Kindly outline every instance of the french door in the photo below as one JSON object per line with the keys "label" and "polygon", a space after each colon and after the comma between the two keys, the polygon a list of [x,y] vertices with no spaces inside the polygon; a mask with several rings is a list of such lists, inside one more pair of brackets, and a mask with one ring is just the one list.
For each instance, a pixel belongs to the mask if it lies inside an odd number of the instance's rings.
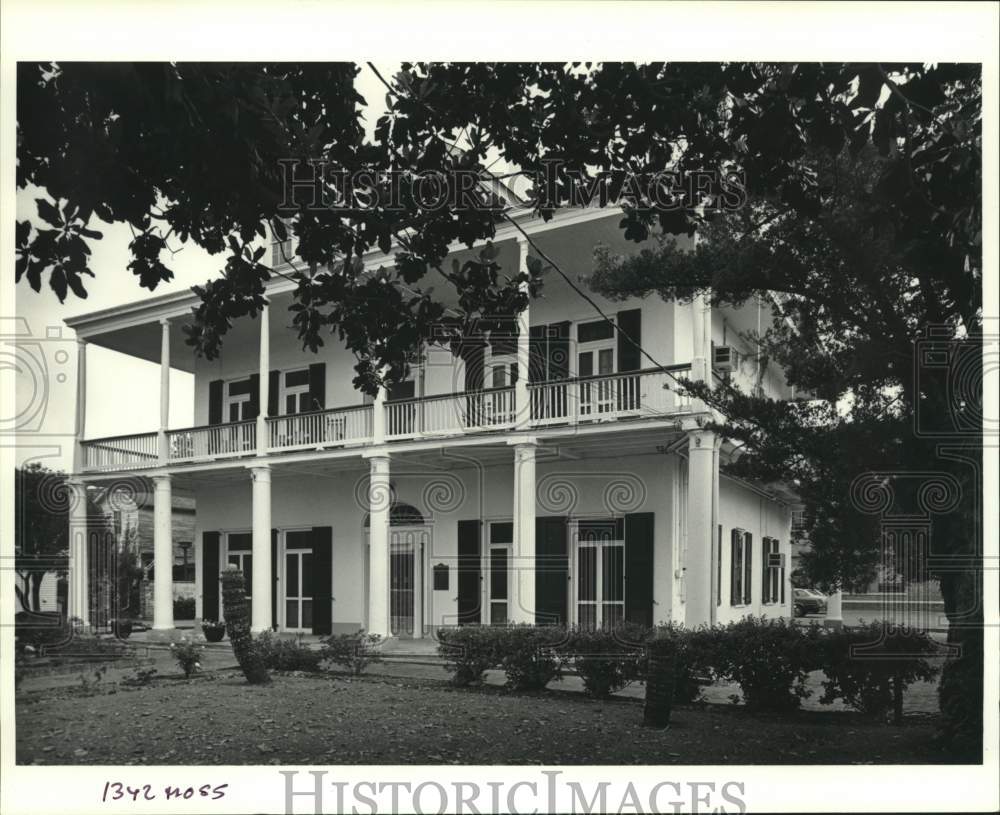
{"label": "french door", "polygon": [[574,595],[574,610],[575,622],[582,627],[592,629],[616,626],[624,620],[625,579],[624,568],[624,544],[619,525],[612,522],[608,524],[581,525],[575,530],[573,547]]}
{"label": "french door", "polygon": [[283,569],[284,603],[284,630],[295,631],[311,631],[313,626],[312,611],[311,580],[313,561],[311,531],[286,531],[285,536],[285,543]]}
{"label": "french door", "polygon": [[251,535],[243,533],[230,533],[227,537],[227,565],[235,566],[242,571],[244,578],[244,587],[247,600],[251,599],[252,592],[253,566],[253,558],[251,550]]}
{"label": "french door", "polygon": [[615,370],[615,347],[607,347],[580,351],[577,358],[577,375],[582,378],[596,376],[608,378],[580,382],[580,408],[579,412],[581,417],[595,417],[614,412],[616,408],[615,391],[615,379],[611,376]]}
{"label": "french door", "polygon": [[509,619],[509,592],[510,584],[509,573],[510,551],[510,544],[491,544],[489,548],[488,586],[489,622],[493,625],[505,625]]}

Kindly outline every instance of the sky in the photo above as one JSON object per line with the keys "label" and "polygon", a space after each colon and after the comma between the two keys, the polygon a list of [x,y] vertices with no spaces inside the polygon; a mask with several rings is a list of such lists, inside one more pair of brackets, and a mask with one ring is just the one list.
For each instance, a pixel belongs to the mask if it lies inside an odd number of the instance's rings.
{"label": "sky", "polygon": [[[91,241],[93,278],[84,278],[89,297],[83,301],[70,293],[62,304],[44,281],[38,294],[23,280],[16,284],[13,315],[5,308],[0,314],[0,388],[15,390],[15,416],[0,417],[0,428],[8,432],[16,429],[16,464],[38,461],[52,469],[71,471],[75,417],[77,352],[75,332],[63,323],[66,318],[138,301],[148,297],[185,290],[220,274],[226,255],[211,256],[192,243],[184,244],[169,264],[176,276],[172,281],[160,284],[153,293],[141,287],[128,269],[130,233],[128,225],[97,223],[92,225],[104,234],[102,239]],[[84,438],[155,431],[159,424],[159,365],[90,345],[87,350],[87,412]],[[173,370],[170,385],[170,427],[180,428],[193,425],[193,375]],[[356,87],[368,103],[364,123],[370,137],[378,117],[384,112],[385,88],[370,69],[363,65]],[[39,190],[17,190],[17,220],[37,220],[35,199]],[[377,64],[382,75],[390,79],[399,66],[388,62]]]}

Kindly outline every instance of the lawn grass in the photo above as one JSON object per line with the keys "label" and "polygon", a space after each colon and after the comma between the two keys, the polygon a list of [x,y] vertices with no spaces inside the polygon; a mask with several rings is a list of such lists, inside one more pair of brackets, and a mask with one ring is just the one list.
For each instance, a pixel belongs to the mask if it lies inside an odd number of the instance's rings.
{"label": "lawn grass", "polygon": [[143,688],[82,695],[77,689],[18,694],[16,756],[21,764],[442,764],[736,764],[945,763],[931,746],[934,717],[909,721],[902,727],[868,723],[853,714],[803,711],[779,717],[752,714],[741,708],[718,705],[676,707],[668,731],[642,728],[642,703],[627,698],[598,703],[578,694],[548,691],[533,695],[516,695],[495,688],[457,689],[440,682],[372,676],[353,680],[345,677],[275,675],[271,686],[250,687],[238,672],[220,670],[189,682],[168,677]]}

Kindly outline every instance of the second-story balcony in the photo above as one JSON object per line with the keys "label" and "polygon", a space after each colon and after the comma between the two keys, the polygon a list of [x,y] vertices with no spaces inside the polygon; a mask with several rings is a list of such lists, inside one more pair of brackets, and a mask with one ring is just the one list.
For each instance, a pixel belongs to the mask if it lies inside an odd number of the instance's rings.
{"label": "second-story balcony", "polygon": [[[86,440],[82,442],[83,471],[96,472],[125,471],[294,452],[407,441],[505,433],[517,429],[537,432],[566,427],[596,427],[600,424],[672,419],[689,409],[688,400],[675,390],[676,383],[688,376],[690,365],[674,365],[663,368],[563,379],[527,385],[527,416],[519,416],[513,387],[434,395],[264,418],[265,438],[261,438],[257,419],[167,430],[161,443],[161,434],[153,432]],[[381,411],[381,421],[376,421],[375,411]]]}

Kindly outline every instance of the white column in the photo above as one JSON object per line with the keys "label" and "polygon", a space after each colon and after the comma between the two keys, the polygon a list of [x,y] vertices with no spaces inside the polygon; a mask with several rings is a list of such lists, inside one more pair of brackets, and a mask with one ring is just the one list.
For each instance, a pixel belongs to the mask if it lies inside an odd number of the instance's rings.
{"label": "white column", "polygon": [[273,581],[271,565],[271,473],[268,465],[251,467],[252,489],[252,556],[253,570],[251,590],[251,629],[257,633],[272,629],[272,601]]}
{"label": "white column", "polygon": [[717,621],[720,589],[719,573],[721,553],[719,543],[719,532],[718,527],[720,515],[720,482],[719,478],[720,466],[720,451],[722,443],[722,437],[716,436],[713,443],[712,482],[712,494],[711,517],[710,523],[711,531],[710,564],[710,593],[711,597],[710,616],[710,623],[714,625]]}
{"label": "white column", "polygon": [[827,602],[827,611],[824,625],[833,628],[841,628],[843,625],[843,616],[842,609],[843,595],[842,591],[837,591],[829,595]]}
{"label": "white column", "polygon": [[89,585],[87,541],[87,511],[86,486],[84,482],[74,479],[65,481],[68,506],[69,574],[68,583],[67,613],[70,618],[79,618],[86,628],[90,626],[89,609]]}
{"label": "white column", "polygon": [[390,458],[383,453],[370,456],[369,510],[370,514],[369,541],[369,632],[386,637],[391,635],[389,614],[390,596],[390,570],[389,551],[391,494],[390,479]]}
{"label": "white column", "polygon": [[716,578],[712,571],[712,551],[715,544],[715,532],[713,520],[713,496],[717,458],[715,452],[715,433],[703,430],[689,431],[688,466],[687,557],[685,563],[685,623],[689,628],[711,623],[714,602],[711,582]]}
{"label": "white column", "polygon": [[380,387],[375,395],[372,406],[372,444],[379,445],[385,442],[386,414],[385,403],[386,391],[384,387]]}
{"label": "white column", "polygon": [[510,617],[512,622],[534,624],[536,620],[535,573],[536,544],[535,537],[536,493],[536,443],[533,439],[517,441],[514,445],[514,470],[513,577],[510,596]]}
{"label": "white column", "polygon": [[[257,451],[259,455],[267,452],[269,445],[266,420],[269,401],[270,368],[269,357],[269,307],[265,304],[260,313],[259,362],[259,383],[258,400],[259,410],[256,422],[256,435]],[[254,557],[254,569],[256,572],[256,557]]]}
{"label": "white column", "polygon": [[73,471],[79,474],[85,467],[85,456],[82,443],[85,438],[86,408],[86,341],[77,337],[77,350],[78,354],[77,363],[76,403],[75,422],[75,443],[74,448]]}
{"label": "white column", "polygon": [[160,418],[158,436],[158,442],[159,456],[161,463],[165,463],[169,457],[169,452],[166,432],[169,425],[170,385],[170,325],[168,319],[161,319],[160,382]]}
{"label": "white column", "polygon": [[174,628],[173,611],[173,590],[172,579],[173,563],[172,518],[172,500],[171,477],[167,475],[153,476],[154,488],[154,594],[153,630],[169,630]]}
{"label": "white column", "polygon": [[[515,426],[522,429],[528,427],[530,423],[530,399],[528,387],[529,377],[530,343],[530,305],[518,315],[517,362],[517,379],[515,383],[514,400]],[[519,250],[519,272],[526,272],[529,246],[528,241],[522,238],[518,240]]]}

